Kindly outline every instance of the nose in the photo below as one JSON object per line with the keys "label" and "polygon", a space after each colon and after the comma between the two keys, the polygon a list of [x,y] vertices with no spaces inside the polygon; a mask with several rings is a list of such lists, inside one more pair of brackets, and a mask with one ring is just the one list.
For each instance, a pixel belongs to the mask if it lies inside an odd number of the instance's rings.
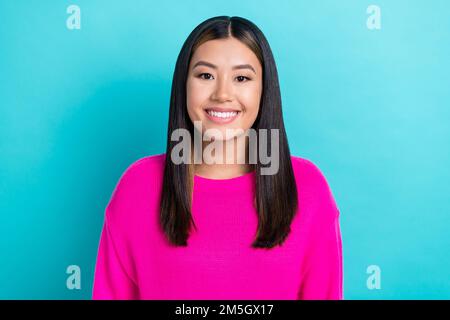
{"label": "nose", "polygon": [[224,102],[225,101],[230,101],[232,100],[232,96],[233,94],[232,89],[228,82],[225,78],[221,78],[223,79],[218,79],[216,86],[216,87],[211,98],[216,101]]}

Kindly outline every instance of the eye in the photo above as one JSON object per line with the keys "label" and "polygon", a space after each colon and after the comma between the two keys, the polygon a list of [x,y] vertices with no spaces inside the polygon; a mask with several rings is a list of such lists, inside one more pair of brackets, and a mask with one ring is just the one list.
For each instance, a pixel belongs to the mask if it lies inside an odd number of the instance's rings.
{"label": "eye", "polygon": [[239,76],[235,78],[239,81],[237,82],[245,82],[251,80],[251,79],[245,76]]}
{"label": "eye", "polygon": [[211,79],[212,75],[208,73],[202,73],[197,76],[198,77],[202,79],[207,80]]}

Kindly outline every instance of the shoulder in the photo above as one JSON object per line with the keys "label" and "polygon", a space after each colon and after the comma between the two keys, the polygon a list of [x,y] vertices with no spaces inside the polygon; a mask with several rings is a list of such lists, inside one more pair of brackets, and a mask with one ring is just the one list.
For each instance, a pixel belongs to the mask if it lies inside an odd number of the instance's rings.
{"label": "shoulder", "polygon": [[121,180],[130,176],[141,175],[147,173],[154,174],[159,173],[160,169],[164,167],[165,157],[165,153],[161,153],[163,154],[158,154],[154,155],[146,156],[135,161],[129,165],[123,173],[120,179]]}
{"label": "shoulder", "polygon": [[337,207],[331,187],[322,169],[320,169],[318,165],[311,160],[306,158],[295,156],[291,156],[291,160],[298,191],[300,200],[302,203],[318,208],[323,208],[327,207],[330,215],[339,215],[339,211]]}
{"label": "shoulder", "polygon": [[164,168],[165,154],[161,154],[146,156],[135,161],[128,166],[124,171],[118,181],[117,187],[125,185],[128,185],[133,182],[136,183],[149,178],[150,177],[156,178],[161,175]]}
{"label": "shoulder", "polygon": [[322,184],[327,183],[325,176],[320,168],[312,161],[306,158],[291,155],[291,159],[292,165],[295,175],[304,180],[306,180],[310,183],[318,184]]}
{"label": "shoulder", "polygon": [[104,224],[108,226],[108,230],[114,240],[114,245],[117,252],[124,259],[128,259],[130,253],[137,246],[141,245],[141,232],[145,225],[147,230],[156,230],[156,224],[151,222],[156,220],[150,218],[153,213],[156,218],[159,199],[160,185],[164,163],[164,154],[158,154],[137,159],[126,167],[117,182],[104,212]]}
{"label": "shoulder", "polygon": [[146,156],[135,161],[129,165],[123,172],[118,180],[112,193],[106,209],[106,215],[116,215],[120,212],[131,212],[143,205],[145,201],[156,201],[158,198],[158,193],[161,187],[165,160],[165,153]]}

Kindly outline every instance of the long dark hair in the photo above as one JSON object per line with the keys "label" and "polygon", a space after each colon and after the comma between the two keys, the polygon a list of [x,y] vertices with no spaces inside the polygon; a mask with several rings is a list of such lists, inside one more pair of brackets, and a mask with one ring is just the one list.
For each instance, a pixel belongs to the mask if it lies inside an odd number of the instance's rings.
{"label": "long dark hair", "polygon": [[[259,162],[259,156],[254,167],[256,172],[254,201],[258,216],[258,227],[255,241],[251,245],[255,248],[270,248],[283,243],[290,231],[290,226],[298,207],[297,191],[286,133],[282,116],[282,105],[277,71],[275,61],[269,45],[265,37],[259,28],[249,20],[240,17],[218,16],[209,19],[203,22],[194,29],[188,37],[182,47],[177,60],[173,77],[170,105],[166,154],[160,206],[160,222],[162,229],[171,243],[180,246],[187,246],[187,241],[192,223],[197,230],[191,214],[191,208],[193,187],[193,164],[174,164],[170,157],[172,150],[177,143],[171,140],[171,135],[174,130],[182,128],[188,130],[193,137],[194,131],[194,126],[187,113],[186,100],[186,84],[190,60],[196,48],[203,43],[209,40],[233,37],[239,40],[250,48],[258,58],[261,64],[263,72],[263,88],[258,116],[252,126],[258,133],[260,129],[279,129],[279,171],[273,175],[259,175],[260,169],[265,166]],[[270,133],[267,137],[269,147],[271,144]]]}

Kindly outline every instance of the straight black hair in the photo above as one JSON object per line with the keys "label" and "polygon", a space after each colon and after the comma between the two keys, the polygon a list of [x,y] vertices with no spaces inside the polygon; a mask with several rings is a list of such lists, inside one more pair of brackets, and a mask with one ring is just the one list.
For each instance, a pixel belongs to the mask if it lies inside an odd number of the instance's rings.
{"label": "straight black hair", "polygon": [[[291,161],[290,153],[282,115],[282,108],[277,69],[273,55],[267,40],[259,28],[249,20],[240,17],[218,16],[206,20],[197,26],[190,34],[183,45],[177,59],[172,83],[166,153],[160,207],[160,224],[169,241],[174,245],[186,246],[192,224],[196,228],[191,212],[193,185],[193,164],[173,164],[170,156],[176,142],[171,140],[172,131],[180,128],[187,129],[193,138],[194,126],[187,113],[186,98],[186,84],[190,60],[197,47],[206,41],[234,37],[246,45],[255,53],[261,64],[263,71],[263,87],[259,111],[252,128],[259,132],[259,129],[279,129],[279,171],[273,175],[260,175],[260,170],[263,166],[257,156],[257,163],[253,166],[256,172],[255,179],[255,187],[254,204],[258,214],[258,227],[255,241],[251,245],[255,248],[270,248],[282,244],[290,232],[290,226],[298,207],[297,189]],[[271,145],[271,134],[267,134],[268,145]]]}

